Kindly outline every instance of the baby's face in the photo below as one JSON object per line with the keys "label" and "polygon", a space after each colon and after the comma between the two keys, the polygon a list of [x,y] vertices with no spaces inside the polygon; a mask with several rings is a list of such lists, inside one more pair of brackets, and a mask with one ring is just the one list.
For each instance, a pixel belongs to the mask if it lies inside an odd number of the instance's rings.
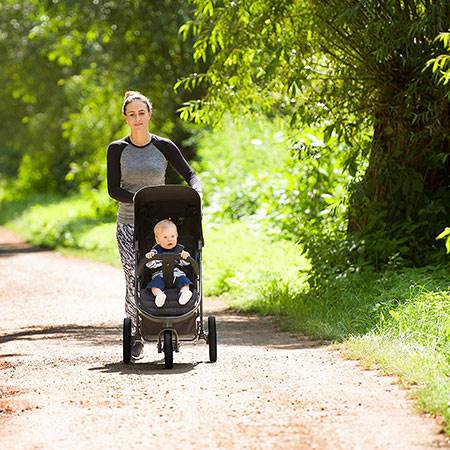
{"label": "baby's face", "polygon": [[162,248],[166,249],[170,249],[174,248],[177,244],[177,237],[178,237],[176,229],[172,227],[168,227],[161,230],[157,233],[155,235],[155,239],[157,244],[159,244]]}

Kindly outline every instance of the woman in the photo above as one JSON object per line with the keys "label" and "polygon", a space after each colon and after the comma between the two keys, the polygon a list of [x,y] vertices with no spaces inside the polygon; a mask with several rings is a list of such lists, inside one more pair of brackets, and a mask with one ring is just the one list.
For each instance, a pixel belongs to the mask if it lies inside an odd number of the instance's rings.
{"label": "woman", "polygon": [[[148,124],[152,116],[152,105],[147,97],[136,91],[129,91],[125,93],[122,109],[122,113],[130,129],[129,136],[111,143],[108,148],[107,159],[107,172],[108,192],[111,197],[119,202],[117,225],[117,242],[126,280],[125,310],[126,314],[132,321],[133,335],[136,331],[136,308],[134,296],[135,287],[133,234],[134,228],[134,219],[133,196],[141,188],[145,186],[165,184],[166,169],[169,162],[188,183],[193,188],[201,194],[201,183],[177,147],[173,142],[150,133],[148,128]],[[143,342],[135,339],[132,349],[132,355],[135,360],[143,356]]]}

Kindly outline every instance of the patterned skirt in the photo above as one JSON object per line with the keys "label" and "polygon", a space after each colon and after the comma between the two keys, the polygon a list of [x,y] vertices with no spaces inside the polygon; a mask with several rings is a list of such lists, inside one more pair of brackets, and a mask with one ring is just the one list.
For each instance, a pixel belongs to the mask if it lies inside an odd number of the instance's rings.
{"label": "patterned skirt", "polygon": [[126,317],[130,318],[132,322],[132,332],[135,333],[136,329],[136,318],[135,289],[134,245],[133,239],[134,227],[132,224],[127,224],[117,223],[116,237],[121,260],[125,277],[125,311]]}

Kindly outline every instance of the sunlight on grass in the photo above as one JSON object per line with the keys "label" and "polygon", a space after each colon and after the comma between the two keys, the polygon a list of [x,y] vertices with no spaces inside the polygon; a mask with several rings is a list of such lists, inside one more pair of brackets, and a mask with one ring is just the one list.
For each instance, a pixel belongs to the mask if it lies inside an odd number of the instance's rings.
{"label": "sunlight on grass", "polygon": [[[421,346],[416,342],[396,339],[388,335],[377,335],[373,332],[367,335],[352,338],[339,346],[342,355],[350,359],[359,359],[366,368],[375,368],[387,375],[396,375],[404,385],[414,387],[409,392],[410,397],[416,399],[422,409],[433,414],[442,415],[446,423],[450,425],[450,377],[449,354],[431,350],[428,346]],[[450,432],[450,426],[447,424],[447,432]]]}
{"label": "sunlight on grass", "polygon": [[205,225],[204,271],[204,283],[206,295],[219,295],[228,292],[234,300],[236,305],[242,307],[246,304],[263,300],[280,285],[284,283],[299,284],[299,269],[307,270],[308,266],[307,262],[301,254],[300,249],[291,242],[281,240],[276,242],[265,236],[251,223],[242,221],[219,225]]}

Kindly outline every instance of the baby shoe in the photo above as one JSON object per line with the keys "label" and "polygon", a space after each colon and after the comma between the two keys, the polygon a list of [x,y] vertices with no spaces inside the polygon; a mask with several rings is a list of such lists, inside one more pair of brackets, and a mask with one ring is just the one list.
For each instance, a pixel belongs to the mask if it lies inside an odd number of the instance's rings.
{"label": "baby shoe", "polygon": [[157,307],[162,307],[165,303],[166,298],[166,294],[163,292],[159,292],[155,297],[155,303]]}
{"label": "baby shoe", "polygon": [[186,290],[182,291],[179,297],[179,304],[181,305],[185,305],[190,300],[192,296],[192,292],[189,290]]}

